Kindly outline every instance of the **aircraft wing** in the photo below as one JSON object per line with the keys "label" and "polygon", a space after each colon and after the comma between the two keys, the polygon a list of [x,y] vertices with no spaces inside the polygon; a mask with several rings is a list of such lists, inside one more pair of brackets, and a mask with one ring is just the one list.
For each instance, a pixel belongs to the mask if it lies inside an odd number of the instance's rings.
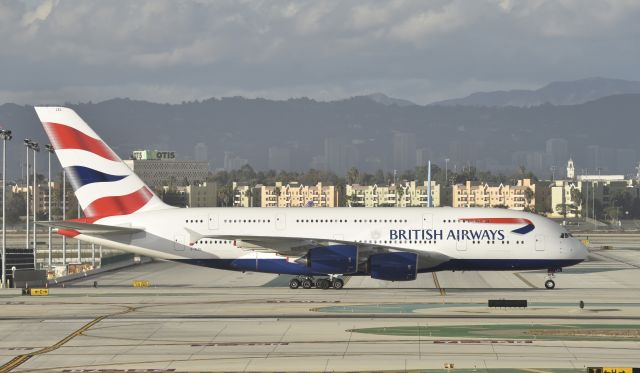
{"label": "aircraft wing", "polygon": [[237,246],[242,248],[259,252],[274,253],[284,256],[299,257],[306,255],[309,249],[323,246],[340,245],[350,245],[357,246],[360,258],[365,258],[371,255],[392,252],[411,252],[416,254],[420,257],[421,267],[432,267],[452,259],[450,257],[441,253],[433,251],[415,250],[389,245],[381,245],[349,241],[345,240],[334,240],[307,238],[276,237],[270,236],[246,236],[208,235],[201,238],[210,238],[228,240],[235,240]]}
{"label": "aircraft wing", "polygon": [[80,234],[93,235],[130,234],[136,233],[144,231],[143,229],[127,227],[96,224],[68,221],[51,222],[45,221],[41,221],[36,223],[42,226],[46,226],[62,230],[71,230],[79,232]]}

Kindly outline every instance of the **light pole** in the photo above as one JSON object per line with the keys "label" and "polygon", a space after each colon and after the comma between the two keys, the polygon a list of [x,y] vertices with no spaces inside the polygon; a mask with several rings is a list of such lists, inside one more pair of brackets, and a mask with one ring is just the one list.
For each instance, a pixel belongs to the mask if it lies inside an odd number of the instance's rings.
{"label": "light pole", "polygon": [[[66,174],[64,168],[62,171],[62,221],[66,220]],[[62,263],[65,267],[66,269],[66,236],[63,235],[62,240]]]}
{"label": "light pole", "polygon": [[[48,214],[48,221],[51,222],[52,220],[52,214],[51,205],[52,201],[51,174],[51,155],[54,151],[54,147],[50,144],[46,144],[45,147],[48,153]],[[52,267],[52,229],[50,225],[48,228],[48,265],[50,271]]]}
{"label": "light pole", "polygon": [[448,184],[448,164],[450,160],[449,158],[445,158],[445,186],[449,185]]}
{"label": "light pole", "polygon": [[37,209],[37,204],[36,204],[38,192],[37,191],[36,153],[40,151],[39,145],[36,141],[32,143],[33,157],[33,233],[32,231],[33,237],[34,263],[34,269],[37,269],[37,244],[36,231]]}
{"label": "light pole", "polygon": [[26,249],[29,250],[29,228],[30,224],[29,219],[30,210],[29,203],[30,202],[29,195],[30,182],[29,181],[29,150],[32,143],[28,138],[24,140],[24,144],[26,149]]}
{"label": "light pole", "polygon": [[3,288],[6,286],[6,218],[6,149],[6,141],[12,139],[12,132],[9,130],[0,129],[0,136],[3,141],[2,175],[2,275],[0,287]]}
{"label": "light pole", "polygon": [[[81,241],[79,240],[77,240],[77,262],[80,263],[81,263]],[[80,206],[78,198],[76,196],[77,204],[77,217],[78,219],[81,217],[80,210]]]}

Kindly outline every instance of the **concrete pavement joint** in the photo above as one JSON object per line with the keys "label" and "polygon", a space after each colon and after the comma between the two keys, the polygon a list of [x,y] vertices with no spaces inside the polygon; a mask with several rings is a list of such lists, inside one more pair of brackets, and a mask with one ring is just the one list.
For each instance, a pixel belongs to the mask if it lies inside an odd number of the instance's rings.
{"label": "concrete pavement joint", "polygon": [[521,273],[514,273],[514,275],[531,288],[539,288],[536,286],[525,278],[524,277]]}
{"label": "concrete pavement joint", "polygon": [[24,363],[34,356],[45,354],[58,349],[76,337],[82,335],[82,333],[88,330],[93,326],[105,319],[112,316],[129,313],[135,311],[135,308],[126,306],[126,310],[98,317],[83,326],[53,345],[30,353],[19,355],[0,367],[0,373],[10,372]]}
{"label": "concrete pavement joint", "polygon": [[432,272],[433,279],[435,286],[439,291],[441,296],[446,296],[446,290],[440,286],[440,284],[436,273],[434,272]]}

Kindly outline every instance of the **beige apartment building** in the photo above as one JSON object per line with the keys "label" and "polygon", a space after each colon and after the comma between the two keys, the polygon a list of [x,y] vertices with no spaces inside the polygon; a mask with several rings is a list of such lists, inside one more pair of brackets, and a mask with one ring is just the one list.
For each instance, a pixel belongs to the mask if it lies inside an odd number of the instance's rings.
{"label": "beige apartment building", "polygon": [[582,215],[582,210],[592,210],[589,214],[591,217],[593,205],[583,206],[583,200],[593,201],[594,197],[604,206],[611,206],[612,202],[611,197],[620,192],[633,192],[634,196],[636,186],[632,180],[626,180],[623,175],[579,175],[576,180],[557,180],[550,186],[551,202],[551,213],[547,216],[559,218],[561,217],[574,218]]}
{"label": "beige apartment building", "polygon": [[205,182],[191,185],[174,187],[163,186],[164,193],[173,193],[172,200],[175,205],[186,207],[217,207],[217,188],[215,183],[209,183]]}
{"label": "beige apartment building", "polygon": [[332,185],[324,185],[320,182],[314,186],[306,186],[297,182],[293,182],[286,184],[277,181],[274,186],[268,186],[259,184],[254,187],[234,183],[234,207],[248,207],[252,206],[261,207],[337,207],[339,200],[337,188]]}
{"label": "beige apartment building", "polygon": [[[31,184],[28,188],[24,185],[16,185],[12,186],[11,191],[12,193],[25,195],[28,189],[29,193],[29,205],[31,209],[34,197],[36,199],[36,207],[39,212],[45,212],[48,210],[49,196],[48,183],[42,183],[37,185],[36,190],[37,192],[35,196],[33,194],[33,187]],[[59,182],[50,182],[51,185],[52,209],[59,208],[61,207],[61,201],[60,199],[61,195],[60,191],[61,185]],[[68,186],[67,194],[67,198],[71,197],[76,198],[71,195],[72,190],[70,186]]]}
{"label": "beige apartment building", "polygon": [[[346,192],[347,206],[354,207],[427,207],[428,203],[428,185],[426,181],[421,185],[414,181],[397,184],[392,184],[388,186],[368,185],[351,184],[346,186]],[[441,205],[441,186],[434,181],[431,181],[431,186],[432,206],[437,207]]]}
{"label": "beige apartment building", "polygon": [[233,207],[254,207],[252,195],[253,191],[251,186],[247,185],[241,185],[234,181],[232,185],[233,193]]}
{"label": "beige apartment building", "polygon": [[452,207],[503,207],[516,210],[535,209],[535,186],[530,179],[522,179],[517,181],[517,185],[507,185],[501,184],[492,186],[487,183],[475,183],[468,181],[464,184],[457,184],[452,187]]}

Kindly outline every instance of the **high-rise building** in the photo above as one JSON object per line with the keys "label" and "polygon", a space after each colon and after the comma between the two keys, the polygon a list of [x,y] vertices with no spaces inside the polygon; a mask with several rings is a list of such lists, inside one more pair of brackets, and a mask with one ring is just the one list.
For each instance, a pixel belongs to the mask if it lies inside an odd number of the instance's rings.
{"label": "high-rise building", "polygon": [[324,145],[324,159],[326,162],[326,170],[333,172],[339,175],[343,175],[346,174],[347,170],[354,166],[358,163],[358,150],[355,145],[349,143],[343,138],[326,138]]}
{"label": "high-rise building", "polygon": [[312,156],[312,160],[309,167],[312,169],[319,170],[327,170],[327,161],[325,156],[323,155]]}
{"label": "high-rise building", "polygon": [[600,160],[602,169],[607,173],[614,173],[614,170],[617,169],[617,154],[616,149],[609,147],[600,147]]}
{"label": "high-rise building", "polygon": [[194,159],[197,161],[208,161],[208,154],[207,147],[205,143],[197,143],[194,148]]}
{"label": "high-rise building", "polygon": [[392,145],[393,151],[393,168],[397,170],[406,170],[415,168],[416,154],[416,147],[415,134],[400,132],[393,133]]}
{"label": "high-rise building", "polygon": [[433,159],[433,151],[429,148],[421,148],[416,151],[416,166],[421,167],[427,166],[428,162]]}
{"label": "high-rise building", "polygon": [[552,166],[554,166],[559,169],[566,161],[569,155],[568,152],[568,141],[564,139],[560,138],[551,138],[546,141],[546,152],[549,158],[550,164]]}
{"label": "high-rise building", "polygon": [[634,174],[635,168],[637,164],[638,159],[636,150],[632,149],[626,149],[617,149],[616,153],[617,157],[617,164],[616,171],[621,174],[630,175]]}
{"label": "high-rise building", "polygon": [[248,160],[237,156],[232,152],[229,152],[225,151],[224,154],[224,166],[223,166],[225,171],[230,171],[237,170],[241,168],[245,165],[248,164]]}
{"label": "high-rise building", "polygon": [[617,168],[617,163],[618,155],[615,149],[596,145],[590,145],[586,147],[587,161],[587,166],[591,173],[595,174],[604,173],[610,173]]}
{"label": "high-rise building", "polygon": [[290,156],[290,149],[285,147],[272,147],[268,149],[268,166],[270,170],[283,171],[289,171],[291,167]]}

